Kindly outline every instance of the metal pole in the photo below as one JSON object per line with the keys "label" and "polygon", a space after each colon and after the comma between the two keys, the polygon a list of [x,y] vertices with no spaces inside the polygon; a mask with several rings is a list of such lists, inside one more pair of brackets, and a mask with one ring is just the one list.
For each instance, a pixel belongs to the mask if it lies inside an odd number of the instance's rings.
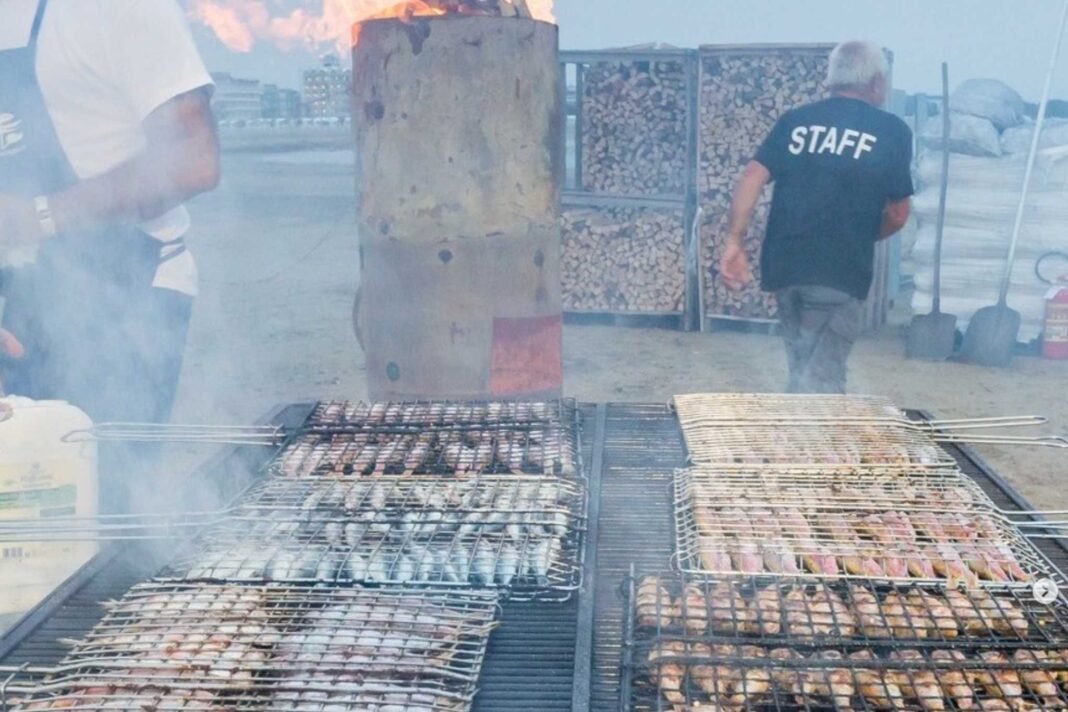
{"label": "metal pole", "polygon": [[948,63],[943,62],[942,67],[943,103],[942,115],[943,121],[943,139],[942,178],[940,188],[936,242],[935,247],[933,304],[932,314],[941,314],[941,274],[944,231],[949,181],[950,156],[951,122],[949,111],[949,74]]}
{"label": "metal pole", "polygon": [[1028,157],[1024,180],[1014,225],[1005,272],[999,296],[999,304],[1004,307],[1007,303],[1008,292],[1011,284],[1013,267],[1024,216],[1029,189],[1050,94],[1053,79],[1063,40],[1065,27],[1068,22],[1068,0],[1066,0],[1062,14],[1037,116],[1035,128]]}

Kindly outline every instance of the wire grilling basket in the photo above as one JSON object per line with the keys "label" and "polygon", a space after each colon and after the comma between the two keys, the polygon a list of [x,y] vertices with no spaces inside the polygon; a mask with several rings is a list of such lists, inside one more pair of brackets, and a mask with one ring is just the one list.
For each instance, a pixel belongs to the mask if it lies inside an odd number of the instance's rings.
{"label": "wire grilling basket", "polygon": [[938,442],[1039,446],[1068,448],[1068,439],[1057,436],[1028,437],[975,434],[975,430],[1043,424],[1047,420],[1039,416],[1023,416],[918,422],[912,421],[886,399],[864,396],[701,394],[675,397],[675,407],[683,432],[690,462],[712,464],[774,465],[778,467],[803,469],[816,466],[859,465],[907,465],[929,467],[955,467],[955,460],[939,446]]}
{"label": "wire grilling basket", "polygon": [[773,465],[777,467],[800,469],[831,466],[890,465],[952,468],[956,464],[952,456],[936,444],[927,434],[907,429],[895,429],[881,424],[847,423],[830,425],[797,422],[786,426],[779,424],[729,424],[684,428],[683,433],[690,462],[697,464]]}
{"label": "wire grilling basket", "polygon": [[887,397],[862,395],[788,394],[725,394],[692,394],[675,396],[672,403],[681,425],[686,428],[727,423],[760,423],[777,422],[785,424],[800,422],[831,424],[865,423],[891,425],[926,432],[941,432],[1044,425],[1049,422],[1047,417],[1034,415],[989,417],[919,421],[912,420]]}
{"label": "wire grilling basket", "polygon": [[794,577],[754,576],[695,577],[674,575],[642,577],[629,595],[636,629],[643,635],[664,638],[729,642],[740,645],[875,648],[971,648],[977,646],[1010,650],[1058,645],[1068,648],[1068,606],[1061,597],[1048,604],[1037,601],[1030,591],[1011,586],[963,589],[865,581],[816,582]]}
{"label": "wire grilling basket", "polygon": [[465,709],[471,701],[497,611],[497,597],[487,592],[431,592],[402,589],[345,589],[142,584],[132,589],[121,601],[109,605],[105,618],[81,641],[72,641],[73,649],[47,679],[22,691],[25,699],[11,708],[17,710],[85,709],[166,710],[310,710],[395,709],[446,712]]}
{"label": "wire grilling basket", "polygon": [[625,590],[624,682],[620,708],[638,710],[977,710],[1065,709],[1068,678],[1068,618],[1063,599],[1044,606],[1012,589],[965,591],[840,582],[834,586],[781,578],[729,577],[715,581],[653,576],[628,580]]}
{"label": "wire grilling basket", "polygon": [[461,587],[474,585],[505,590],[516,599],[564,599],[581,585],[587,493],[581,483],[550,477],[481,475],[455,481],[432,477],[382,477],[362,479],[272,478],[255,487],[227,519],[207,528],[161,575],[161,579],[258,582],[407,584]]}
{"label": "wire grilling basket", "polygon": [[[1033,582],[1037,578],[1055,576],[1053,568],[1010,522],[987,506],[986,497],[956,478],[916,479],[903,476],[900,483],[874,485],[859,477],[845,490],[814,477],[788,481],[787,491],[730,485],[710,470],[677,470],[675,478],[675,524],[679,568],[692,574],[780,574],[823,579],[849,578],[977,585],[980,580],[1004,584]],[[961,506],[942,498],[951,495],[965,500]]]}

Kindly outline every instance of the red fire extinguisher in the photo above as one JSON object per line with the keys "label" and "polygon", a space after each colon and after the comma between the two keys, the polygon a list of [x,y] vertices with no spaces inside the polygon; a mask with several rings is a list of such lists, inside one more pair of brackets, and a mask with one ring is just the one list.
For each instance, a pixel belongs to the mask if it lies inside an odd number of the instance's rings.
{"label": "red fire extinguisher", "polygon": [[1041,281],[1052,286],[1047,296],[1044,329],[1043,354],[1047,359],[1068,360],[1068,272],[1053,280],[1043,275],[1042,266],[1046,260],[1058,258],[1068,261],[1068,254],[1057,252],[1050,252],[1040,258],[1035,267],[1036,274]]}

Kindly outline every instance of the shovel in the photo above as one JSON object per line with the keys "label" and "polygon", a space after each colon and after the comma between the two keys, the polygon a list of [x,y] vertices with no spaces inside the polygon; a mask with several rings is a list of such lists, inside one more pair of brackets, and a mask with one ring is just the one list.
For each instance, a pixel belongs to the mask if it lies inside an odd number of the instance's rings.
{"label": "shovel", "polygon": [[955,345],[957,316],[941,313],[941,263],[948,188],[950,155],[949,138],[951,131],[949,108],[949,89],[948,64],[942,63],[943,94],[943,153],[940,198],[937,225],[934,265],[933,300],[932,313],[914,317],[910,326],[906,343],[906,358],[913,359],[944,361],[952,355]]}
{"label": "shovel", "polygon": [[1018,243],[1023,221],[1027,198],[1050,94],[1052,81],[1054,75],[1068,17],[1068,0],[1066,0],[1038,112],[1030,149],[1019,203],[997,304],[978,310],[970,322],[963,343],[962,352],[965,359],[980,365],[996,367],[1007,367],[1012,364],[1021,322],[1020,314],[1007,306],[1007,302]]}

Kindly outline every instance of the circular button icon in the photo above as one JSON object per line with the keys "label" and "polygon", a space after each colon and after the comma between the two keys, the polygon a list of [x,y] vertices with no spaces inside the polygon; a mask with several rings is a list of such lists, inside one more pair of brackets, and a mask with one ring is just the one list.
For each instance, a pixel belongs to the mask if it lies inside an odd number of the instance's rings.
{"label": "circular button icon", "polygon": [[1056,583],[1049,579],[1041,579],[1034,584],[1033,589],[1033,594],[1036,601],[1044,605],[1050,605],[1057,601],[1059,594],[1059,589]]}

